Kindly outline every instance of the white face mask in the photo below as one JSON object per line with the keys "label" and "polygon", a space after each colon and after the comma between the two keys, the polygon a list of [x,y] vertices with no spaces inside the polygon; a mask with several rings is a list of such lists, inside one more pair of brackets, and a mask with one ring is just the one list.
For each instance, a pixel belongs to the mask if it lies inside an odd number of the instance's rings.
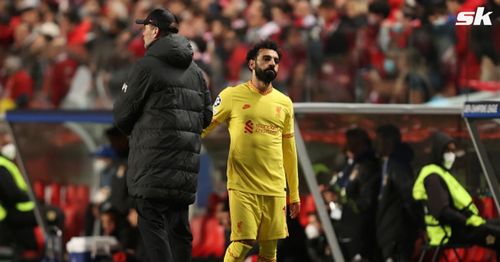
{"label": "white face mask", "polygon": [[95,159],[93,163],[94,172],[97,174],[101,174],[101,173],[107,166],[107,162],[105,160],[99,159]]}
{"label": "white face mask", "polygon": [[0,149],[0,153],[7,158],[11,160],[14,160],[16,156],[16,148],[14,144],[10,143],[5,145]]}
{"label": "white face mask", "polygon": [[308,239],[313,239],[319,237],[320,235],[319,229],[314,225],[312,224],[308,224],[305,229],[305,233]]}
{"label": "white face mask", "polygon": [[445,168],[450,169],[453,165],[456,157],[455,153],[451,152],[447,152],[443,154],[443,164]]}

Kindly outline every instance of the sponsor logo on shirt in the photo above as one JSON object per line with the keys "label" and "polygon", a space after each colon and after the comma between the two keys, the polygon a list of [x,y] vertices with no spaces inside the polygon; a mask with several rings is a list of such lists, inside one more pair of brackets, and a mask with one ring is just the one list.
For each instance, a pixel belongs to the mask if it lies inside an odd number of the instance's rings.
{"label": "sponsor logo on shirt", "polygon": [[254,132],[257,133],[262,134],[277,135],[281,132],[278,126],[271,124],[267,124],[253,123],[252,120],[247,120],[245,123],[244,129],[244,133],[253,134]]}
{"label": "sponsor logo on shirt", "polygon": [[244,110],[249,108],[252,106],[249,104],[244,104],[242,108]]}
{"label": "sponsor logo on shirt", "polygon": [[125,83],[123,84],[121,89],[124,94],[125,92],[126,94],[128,87],[127,83]]}
{"label": "sponsor logo on shirt", "polygon": [[271,124],[265,125],[267,124],[255,124],[256,128],[255,132],[257,133],[273,135],[277,135],[279,132],[279,127],[275,125]]}

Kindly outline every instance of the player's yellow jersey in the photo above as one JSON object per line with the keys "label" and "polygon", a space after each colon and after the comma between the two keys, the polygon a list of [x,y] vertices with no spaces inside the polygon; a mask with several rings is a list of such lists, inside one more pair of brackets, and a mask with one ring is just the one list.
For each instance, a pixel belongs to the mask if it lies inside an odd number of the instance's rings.
{"label": "player's yellow jersey", "polygon": [[228,188],[256,194],[272,196],[286,196],[287,184],[291,203],[299,202],[298,185],[297,162],[294,135],[294,121],[293,104],[289,97],[272,88],[265,94],[260,93],[250,81],[233,87],[228,87],[221,92],[214,103],[214,114],[212,122],[204,131],[204,135],[209,132],[220,123],[227,122],[231,140],[227,166]]}

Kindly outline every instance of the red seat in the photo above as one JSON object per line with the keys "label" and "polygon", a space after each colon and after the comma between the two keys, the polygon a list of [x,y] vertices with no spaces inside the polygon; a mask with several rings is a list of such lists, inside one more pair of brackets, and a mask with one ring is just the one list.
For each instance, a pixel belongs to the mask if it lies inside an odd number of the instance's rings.
{"label": "red seat", "polygon": [[299,220],[300,224],[304,227],[307,226],[308,222],[308,217],[310,213],[314,213],[316,212],[316,208],[312,194],[310,194],[305,197],[301,197],[302,208],[301,209],[299,216]]}
{"label": "red seat", "polygon": [[220,258],[224,256],[225,250],[225,241],[224,228],[219,223],[216,218],[212,218],[207,221],[205,229],[206,231],[205,235],[206,237],[206,241],[204,241],[206,248],[208,252],[208,256],[218,257]]}
{"label": "red seat", "polygon": [[457,248],[456,251],[457,252],[459,257],[458,258],[454,250],[451,249],[445,250],[442,252],[444,253],[439,260],[441,262],[452,262],[469,261],[464,259],[466,253],[468,249],[461,248]]}
{"label": "red seat", "polygon": [[496,261],[496,256],[495,251],[477,246],[470,247],[472,248],[467,249],[467,252],[463,260],[464,261],[476,262],[489,261]]}
{"label": "red seat", "polygon": [[199,217],[191,219],[191,228],[193,237],[192,246],[192,253],[193,257],[214,257],[223,258],[225,251],[225,243],[224,228],[218,223],[217,219],[213,217],[204,219],[204,217]]}
{"label": "red seat", "polygon": [[33,184],[33,188],[34,194],[36,198],[36,199],[40,200],[44,200],[44,196],[45,192],[44,190],[45,186],[43,182],[39,181],[34,181]]}
{"label": "red seat", "polygon": [[64,217],[65,215],[63,234],[64,239],[64,243],[65,243],[74,236],[78,236],[79,235],[81,230],[80,219],[79,208],[76,206],[73,205],[69,206],[65,206],[63,209]]}
{"label": "red seat", "polygon": [[59,206],[61,206],[61,185],[57,183],[53,182],[55,183],[50,184],[50,199],[49,203],[52,205]]}
{"label": "red seat", "polygon": [[201,232],[201,227],[202,217],[195,217],[191,219],[190,224],[193,238],[192,243],[192,256],[195,257],[202,257],[203,251],[203,241],[201,238],[202,233]]}
{"label": "red seat", "polygon": [[66,188],[65,205],[67,206],[71,205],[76,204],[78,203],[78,199],[77,186],[75,185],[67,185]]}
{"label": "red seat", "polygon": [[34,228],[34,232],[35,238],[37,245],[38,250],[41,251],[44,249],[45,242],[45,238],[42,230],[40,226],[38,226]]}
{"label": "red seat", "polygon": [[498,217],[498,213],[495,206],[494,201],[492,197],[482,197],[481,200],[483,204],[483,209],[481,213],[482,216],[487,219],[490,219]]}
{"label": "red seat", "polygon": [[89,189],[87,185],[78,185],[77,188],[77,197],[78,205],[83,209],[85,209],[89,203]]}

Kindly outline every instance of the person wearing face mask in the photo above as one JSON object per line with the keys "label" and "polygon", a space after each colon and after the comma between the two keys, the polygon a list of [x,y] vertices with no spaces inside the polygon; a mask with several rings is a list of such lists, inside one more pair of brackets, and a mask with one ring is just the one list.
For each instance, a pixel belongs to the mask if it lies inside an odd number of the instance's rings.
{"label": "person wearing face mask", "polygon": [[465,244],[478,245],[494,249],[499,255],[500,247],[500,221],[494,220],[486,220],[479,215],[478,209],[474,203],[471,196],[452,174],[452,170],[456,157],[456,145],[453,139],[449,136],[441,132],[437,132],[432,135],[432,162],[422,168],[417,178],[413,187],[413,199],[423,202],[425,213],[424,219],[429,242],[431,246],[437,246],[448,243],[453,244]]}
{"label": "person wearing face mask", "polygon": [[30,198],[28,194],[28,185],[14,162],[16,154],[15,146],[9,142],[0,148],[0,233],[0,246],[5,246],[14,245],[16,256],[21,255],[24,250],[36,250],[36,243],[33,229],[37,224],[34,214],[35,203]]}

